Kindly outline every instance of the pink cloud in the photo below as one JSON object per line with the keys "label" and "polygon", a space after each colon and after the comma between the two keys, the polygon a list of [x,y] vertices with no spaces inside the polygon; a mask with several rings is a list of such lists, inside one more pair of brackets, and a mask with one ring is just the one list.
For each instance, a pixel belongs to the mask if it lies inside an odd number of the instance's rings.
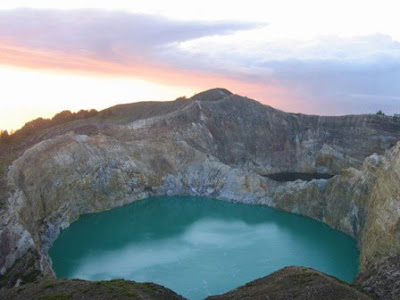
{"label": "pink cloud", "polygon": [[202,61],[196,63],[195,58],[188,63],[188,58],[182,58],[175,47],[176,43],[209,35],[222,34],[253,28],[259,25],[236,22],[191,22],[175,21],[156,16],[98,11],[74,11],[70,12],[22,10],[0,12],[0,64],[60,72],[74,73],[108,77],[112,76],[140,78],[163,84],[187,86],[199,91],[217,86],[223,86],[237,93],[262,100],[266,98],[271,105],[277,105],[283,101],[284,90],[276,86],[254,83],[220,72],[202,67]]}
{"label": "pink cloud", "polygon": [[[388,113],[397,113],[400,97],[399,43],[381,35],[349,39],[322,39],[312,47],[308,45],[294,44],[293,49],[288,49],[286,44],[248,40],[245,46],[229,38],[230,43],[217,47],[206,44],[238,31],[250,30],[267,24],[237,22],[233,21],[217,22],[182,21],[167,19],[159,16],[95,10],[79,10],[67,11],[19,9],[0,12],[0,64],[29,68],[98,76],[116,76],[139,78],[167,85],[185,86],[198,91],[219,86],[287,111],[308,113],[333,114],[376,112],[379,108]],[[199,45],[199,51],[190,52],[180,47],[181,43],[204,38]],[[338,59],[344,55],[346,59]]]}

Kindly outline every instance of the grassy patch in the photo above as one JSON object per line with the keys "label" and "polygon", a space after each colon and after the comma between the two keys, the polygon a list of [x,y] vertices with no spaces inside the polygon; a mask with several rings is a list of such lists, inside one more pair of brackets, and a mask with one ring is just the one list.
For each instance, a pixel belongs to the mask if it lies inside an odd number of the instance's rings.
{"label": "grassy patch", "polygon": [[126,286],[127,282],[125,280],[121,279],[113,279],[115,280],[104,281],[100,281],[96,282],[97,285],[101,285],[107,287],[122,287]]}
{"label": "grassy patch", "polygon": [[141,283],[138,287],[143,290],[152,291],[158,291],[158,287],[154,284],[149,282],[143,282],[145,283]]}
{"label": "grassy patch", "polygon": [[49,282],[51,283],[46,283],[44,286],[45,290],[46,289],[52,288],[58,285],[55,283]]}
{"label": "grassy patch", "polygon": [[124,291],[123,293],[122,291],[122,296],[130,297],[135,298],[139,296],[138,294],[132,291]]}
{"label": "grassy patch", "polygon": [[40,297],[39,300],[68,300],[72,299],[72,295],[71,294],[63,293],[59,293],[57,294],[45,295]]}

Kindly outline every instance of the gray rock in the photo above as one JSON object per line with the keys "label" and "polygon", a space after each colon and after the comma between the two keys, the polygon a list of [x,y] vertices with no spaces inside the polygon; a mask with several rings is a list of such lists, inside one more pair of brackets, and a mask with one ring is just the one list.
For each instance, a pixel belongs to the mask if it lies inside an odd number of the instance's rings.
{"label": "gray rock", "polygon": [[[24,148],[9,168],[5,188],[8,192],[1,195],[7,199],[7,204],[0,214],[3,225],[0,229],[0,269],[7,285],[13,285],[25,275],[14,272],[17,266],[23,266],[29,274],[35,269],[40,276],[53,275],[48,250],[60,231],[84,213],[103,211],[155,195],[185,195],[208,196],[223,200],[266,205],[313,218],[345,232],[357,239],[361,257],[361,268],[363,272],[374,269],[382,259],[400,254],[400,143],[400,122],[391,118],[369,115],[326,117],[285,113],[222,89],[215,89],[198,94],[189,100],[138,103],[113,107],[92,118],[71,122],[35,133],[24,141]],[[277,182],[265,176],[277,173],[320,173],[336,175],[329,179],[299,180],[288,182]]]}

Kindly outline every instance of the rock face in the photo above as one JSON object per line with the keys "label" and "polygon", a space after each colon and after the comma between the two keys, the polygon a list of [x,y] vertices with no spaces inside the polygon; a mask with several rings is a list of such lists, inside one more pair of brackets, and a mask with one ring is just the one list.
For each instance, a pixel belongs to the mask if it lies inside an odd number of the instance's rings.
{"label": "rock face", "polygon": [[400,142],[382,156],[375,154],[366,158],[362,166],[358,169],[352,168],[343,169],[339,174],[328,180],[316,180],[309,182],[300,181],[292,182],[278,188],[274,197],[274,206],[281,209],[313,217],[326,223],[353,236],[357,239],[360,252],[360,263],[361,271],[365,271],[383,258],[398,255],[400,247],[399,231],[400,197]]}
{"label": "rock face", "polygon": [[[0,268],[2,283],[10,286],[34,276],[53,275],[47,251],[61,230],[84,213],[106,210],[154,195],[185,195],[208,196],[224,200],[266,205],[314,218],[351,235],[357,239],[361,256],[361,271],[366,272],[376,267],[381,260],[399,254],[400,250],[400,143],[400,122],[389,117],[374,115],[324,117],[285,113],[222,89],[215,89],[198,94],[191,99],[168,102],[146,102],[112,107],[89,119],[76,121],[44,130],[32,136],[24,151],[12,163],[6,176],[6,189],[2,196],[7,202],[1,212],[0,243]],[[282,173],[301,173],[335,175],[331,178],[282,182],[270,179],[268,175]]]}
{"label": "rock face", "polygon": [[399,255],[390,257],[382,261],[374,267],[366,271],[361,273],[356,279],[356,283],[363,288],[363,289],[379,299],[399,299],[400,291],[400,256]]}

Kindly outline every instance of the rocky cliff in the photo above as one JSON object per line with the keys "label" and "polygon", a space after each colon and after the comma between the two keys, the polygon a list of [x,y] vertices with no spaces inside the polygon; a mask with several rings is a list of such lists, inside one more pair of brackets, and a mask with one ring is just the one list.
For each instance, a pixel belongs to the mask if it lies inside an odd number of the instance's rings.
{"label": "rocky cliff", "polygon": [[374,115],[359,115],[336,117],[325,117],[285,113],[222,89],[215,89],[198,94],[189,99],[166,102],[148,102],[116,106],[101,112],[93,117],[45,129],[32,135],[9,167],[3,180],[0,237],[0,268],[2,283],[11,286],[34,278],[53,274],[47,251],[61,230],[84,213],[106,210],[154,195],[191,195],[208,196],[224,200],[266,205],[314,218],[351,235],[357,239],[361,256],[361,271],[365,274],[389,258],[400,254],[400,177],[400,122],[389,117]]}

